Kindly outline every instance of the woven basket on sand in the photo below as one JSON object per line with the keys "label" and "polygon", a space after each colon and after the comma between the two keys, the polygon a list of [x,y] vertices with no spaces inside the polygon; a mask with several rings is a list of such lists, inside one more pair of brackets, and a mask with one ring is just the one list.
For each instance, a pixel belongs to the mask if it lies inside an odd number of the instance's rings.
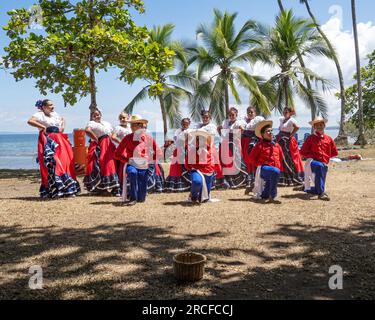
{"label": "woven basket on sand", "polygon": [[180,253],[174,256],[173,260],[173,264],[174,274],[177,279],[183,281],[197,281],[203,278],[204,270],[204,266],[206,261],[206,257],[202,254],[191,252],[183,252],[185,253]]}

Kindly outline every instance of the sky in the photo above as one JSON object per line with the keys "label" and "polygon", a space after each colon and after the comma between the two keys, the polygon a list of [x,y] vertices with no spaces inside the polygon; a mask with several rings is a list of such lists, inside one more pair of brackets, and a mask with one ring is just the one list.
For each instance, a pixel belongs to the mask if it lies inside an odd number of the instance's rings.
{"label": "sky", "polygon": [[[191,0],[187,1],[165,0],[144,0],[146,12],[141,15],[134,13],[133,17],[137,24],[150,27],[167,23],[172,23],[176,26],[172,37],[179,40],[195,41],[195,29],[202,23],[212,23],[214,8],[231,12],[237,12],[236,26],[238,31],[246,20],[253,19],[269,25],[273,24],[275,17],[279,11],[276,0],[255,1],[251,0]],[[355,56],[352,27],[350,0],[310,0],[311,7],[326,33],[336,48],[343,70],[346,87],[354,82],[353,77],[355,70]],[[34,106],[36,100],[44,98],[35,87],[35,80],[31,79],[16,82],[9,71],[0,70],[0,132],[33,132],[36,128],[31,128],[26,123],[28,119],[36,110]],[[119,80],[119,72],[111,69],[108,73],[100,72],[97,79],[98,93],[98,104],[103,112],[103,119],[108,121],[115,125],[119,113],[147,83],[140,80],[131,85]],[[375,49],[375,2],[371,0],[357,0],[357,16],[361,61],[363,66],[366,62],[366,56]],[[306,60],[306,65],[314,71],[332,81],[335,87],[325,97],[329,107],[329,124],[333,126],[338,124],[340,113],[340,101],[334,96],[338,89],[337,72],[333,62],[322,58]],[[56,111],[65,117],[67,124],[66,132],[71,132],[75,128],[83,128],[87,122],[89,114],[88,108],[90,103],[89,98],[82,98],[76,105],[64,107],[61,95],[47,94],[48,98],[53,100],[56,106]],[[150,120],[149,128],[153,131],[162,131],[160,107],[156,101],[148,99],[136,106],[134,113],[140,114]],[[24,0],[10,1],[0,0],[0,25],[4,26],[8,20],[7,11],[17,8],[29,8],[36,2],[32,0]],[[296,100],[297,120],[301,126],[308,126],[310,112],[299,99]],[[298,0],[284,0],[284,7],[293,9],[295,14],[300,17],[308,17],[304,6],[300,4]],[[259,64],[248,68],[253,74],[269,77],[277,71]],[[241,118],[245,115],[248,97],[245,91],[241,90],[241,99],[243,104],[239,105]],[[3,29],[0,29],[0,56],[4,54],[4,48],[9,41]],[[272,119],[277,122],[279,115],[273,114]],[[183,108],[185,117],[189,115],[187,108]],[[232,97],[231,105],[236,105]]]}

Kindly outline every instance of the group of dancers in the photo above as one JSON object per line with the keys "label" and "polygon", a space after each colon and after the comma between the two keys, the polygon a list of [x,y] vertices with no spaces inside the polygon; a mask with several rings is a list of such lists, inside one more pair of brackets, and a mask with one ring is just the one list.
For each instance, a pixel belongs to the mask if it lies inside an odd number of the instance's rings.
{"label": "group of dancers", "polygon": [[[88,192],[95,194],[112,194],[121,198],[124,203],[129,206],[144,202],[149,192],[181,192],[190,191],[189,200],[193,205],[211,201],[211,190],[245,188],[245,194],[252,192],[256,201],[276,202],[278,186],[298,186],[307,193],[317,195],[320,200],[330,200],[325,190],[325,183],[330,159],[339,155],[333,139],[324,133],[327,119],[317,118],[310,122],[314,132],[306,139],[300,151],[295,135],[299,128],[292,109],[286,107],[280,120],[278,136],[273,136],[273,122],[257,115],[255,107],[249,107],[245,119],[239,119],[237,109],[232,107],[223,123],[219,126],[212,124],[210,112],[204,110],[201,114],[201,122],[192,129],[190,118],[184,118],[181,122],[181,126],[170,139],[166,138],[165,145],[161,149],[147,130],[148,121],[137,114],[130,116],[123,112],[119,115],[119,125],[115,127],[102,119],[102,113],[99,109],[93,110],[85,130],[90,140],[88,150],[86,171],[83,183]],[[80,192],[80,186],[76,177],[72,147],[64,131],[65,121],[56,111],[52,100],[37,101],[36,106],[39,110],[29,119],[28,124],[39,129],[38,150],[41,178],[40,194],[42,198],[56,198],[74,196]],[[165,180],[161,162],[170,161],[170,172]],[[220,137],[218,145],[214,140]],[[302,157],[307,160],[303,166]]]}

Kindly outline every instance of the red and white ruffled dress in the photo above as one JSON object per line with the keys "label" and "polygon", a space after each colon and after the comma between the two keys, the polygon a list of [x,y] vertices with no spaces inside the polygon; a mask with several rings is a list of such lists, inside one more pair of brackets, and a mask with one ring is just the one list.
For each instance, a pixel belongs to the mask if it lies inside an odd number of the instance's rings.
{"label": "red and white ruffled dress", "polygon": [[73,151],[67,135],[61,132],[62,124],[62,118],[58,113],[52,112],[48,117],[42,110],[32,115],[38,122],[46,127],[46,133],[40,130],[38,141],[38,160],[40,167],[41,180],[40,193],[41,198],[58,198],[75,195],[80,192],[80,187],[75,174]]}
{"label": "red and white ruffled dress", "polygon": [[94,133],[98,138],[98,142],[91,140],[89,145],[86,172],[83,182],[86,188],[89,192],[106,190],[118,195],[120,194],[120,186],[114,155],[116,148],[115,144],[111,141],[111,136],[113,133],[113,128],[111,124],[105,121],[97,122],[93,121],[89,121],[87,125]]}

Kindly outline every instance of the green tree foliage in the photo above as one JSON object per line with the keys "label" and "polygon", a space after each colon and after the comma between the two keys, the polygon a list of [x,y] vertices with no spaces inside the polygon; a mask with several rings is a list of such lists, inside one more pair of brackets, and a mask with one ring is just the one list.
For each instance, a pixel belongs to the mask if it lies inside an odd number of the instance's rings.
{"label": "green tree foliage", "polygon": [[259,36],[262,40],[259,49],[264,56],[268,56],[271,65],[279,67],[280,71],[268,81],[275,88],[277,95],[276,107],[280,112],[286,104],[293,108],[295,95],[297,95],[305,102],[308,107],[313,108],[316,106],[317,110],[321,115],[326,116],[327,112],[327,106],[325,101],[317,91],[318,90],[308,89],[303,80],[308,78],[310,82],[316,86],[321,85],[323,90],[327,90],[330,86],[330,82],[321,77],[306,67],[301,66],[299,62],[299,57],[309,57],[323,56],[331,59],[331,52],[323,39],[315,28],[315,24],[312,21],[295,17],[292,10],[287,11],[283,11],[276,17],[275,26],[269,27],[259,25],[257,32]]}
{"label": "green tree foliage", "polygon": [[[210,25],[201,24],[196,31],[197,36],[202,40],[202,45],[195,48],[191,48],[192,56],[189,63],[197,63],[197,68],[196,77],[201,83],[196,90],[192,103],[190,104],[191,114],[194,120],[199,120],[200,111],[208,106],[214,120],[219,124],[225,118],[229,108],[229,94],[231,93],[237,103],[240,105],[241,101],[237,86],[245,88],[250,94],[254,104],[256,104],[262,113],[269,114],[269,102],[265,92],[262,92],[261,79],[250,74],[244,70],[243,66],[247,63],[254,63],[265,58],[259,51],[256,46],[258,42],[252,31],[256,27],[256,22],[250,20],[245,22],[237,33],[235,29],[235,20],[238,14],[223,13],[216,9],[214,11],[214,22]],[[216,69],[219,71],[209,79],[204,79],[205,74],[209,73]]]}
{"label": "green tree foliage", "polygon": [[[362,88],[363,100],[363,108],[364,128],[366,132],[370,129],[375,129],[375,51],[368,56],[369,61],[367,65],[361,69]],[[358,100],[358,91],[357,84],[356,84],[346,89],[347,102],[346,107],[346,113],[348,117],[348,121],[354,124],[358,127],[359,125]],[[353,79],[356,79],[356,75],[354,75]]]}
{"label": "green tree foliage", "polygon": [[[182,101],[185,99],[191,100],[192,94],[191,92],[196,85],[194,85],[196,82],[193,76],[188,74],[186,70],[188,63],[185,49],[180,42],[172,40],[172,34],[175,26],[172,24],[165,24],[167,25],[153,27],[149,32],[149,39],[155,43],[166,53],[170,55],[174,54],[173,64],[164,64],[159,66],[158,73],[158,77],[147,79],[150,84],[144,87],[133,99],[126,107],[125,111],[133,114],[133,110],[136,105],[148,97],[157,98],[159,102],[163,121],[163,127],[164,135],[167,135],[168,123],[170,128],[175,128],[179,126],[182,118],[182,114],[180,106]],[[126,67],[128,62],[124,59],[124,68],[123,75],[126,76],[127,72]],[[171,67],[179,71],[175,74],[170,74]]]}
{"label": "green tree foliage", "polygon": [[[55,0],[39,0],[38,4],[42,17],[40,22],[43,30],[39,32],[33,30],[30,23],[33,19],[33,12],[23,8],[9,11],[10,20],[4,28],[11,41],[6,49],[3,63],[6,68],[10,68],[12,74],[17,81],[27,78],[35,78],[37,87],[44,96],[48,92],[61,93],[66,104],[74,105],[78,99],[90,95],[91,99],[90,111],[97,109],[96,95],[97,91],[96,82],[96,74],[101,70],[105,71],[110,67],[120,65],[123,71],[122,76],[127,82],[131,83],[137,78],[145,78],[157,80],[161,69],[171,64],[172,52],[161,50],[157,43],[148,40],[148,32],[146,28],[136,26],[128,10],[131,6],[140,13],[144,11],[143,2],[139,0],[87,0],[77,1]],[[162,88],[156,83],[150,92],[159,93]],[[122,61],[127,61],[126,68],[122,65]]]}

